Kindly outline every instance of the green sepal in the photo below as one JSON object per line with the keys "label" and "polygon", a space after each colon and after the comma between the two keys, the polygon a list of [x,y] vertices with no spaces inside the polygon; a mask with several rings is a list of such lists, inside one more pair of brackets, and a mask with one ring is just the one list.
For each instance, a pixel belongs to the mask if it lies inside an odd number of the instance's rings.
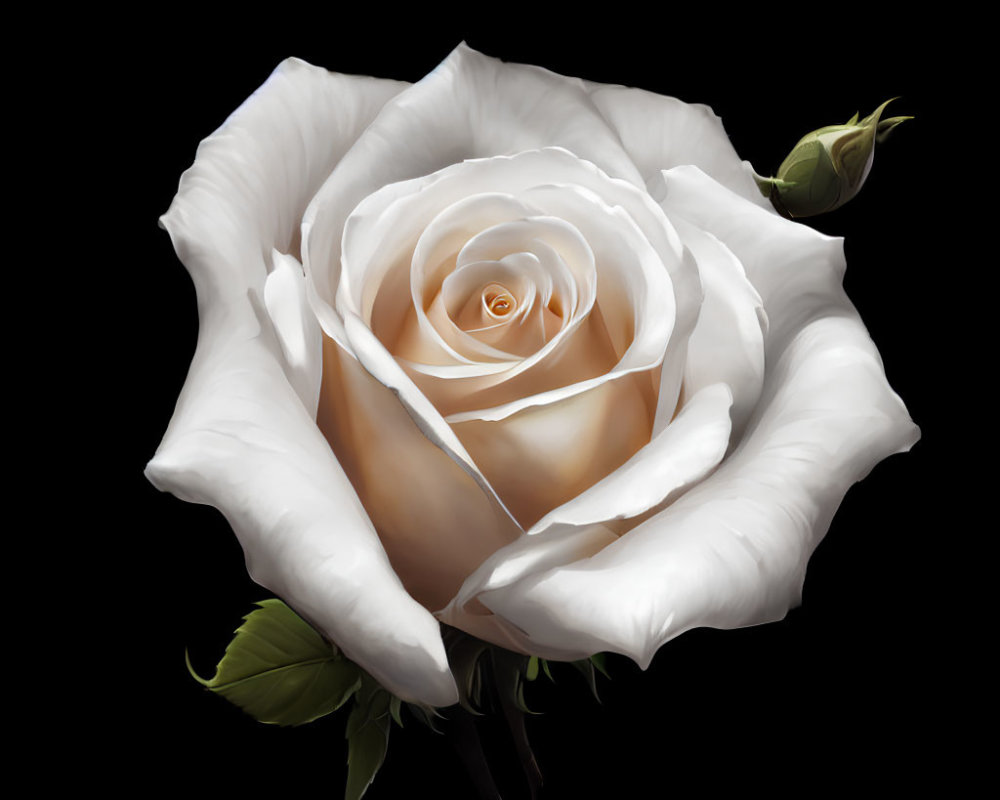
{"label": "green sepal", "polygon": [[525,677],[529,661],[528,657],[494,646],[490,650],[495,682],[495,686],[501,701],[509,703],[523,713],[536,714],[527,706],[524,696]]}
{"label": "green sepal", "polygon": [[867,116],[859,123],[857,123],[859,127],[865,127],[873,125],[877,126],[878,123],[885,108],[892,102],[899,99],[899,96],[895,96],[885,101],[876,108],[871,114]]}
{"label": "green sepal", "polygon": [[401,715],[401,706],[402,702],[400,698],[394,695],[391,695],[389,708],[392,718],[400,728],[404,727]]}
{"label": "green sepal", "polygon": [[345,734],[348,741],[348,772],[345,790],[345,800],[359,800],[364,795],[384,761],[387,752],[391,721],[392,696],[367,674],[363,674],[361,687],[355,695],[355,702],[348,720]]}
{"label": "green sepal", "polygon": [[442,734],[443,732],[435,723],[435,719],[445,719],[434,707],[422,704],[412,703],[408,702],[407,706],[409,710],[417,719],[420,722],[437,734]]}
{"label": "green sepal", "polygon": [[770,199],[776,192],[789,189],[794,187],[795,183],[790,181],[784,180],[774,177],[764,177],[752,171],[752,176],[759,190],[764,197]]}
{"label": "green sepal", "polygon": [[539,672],[539,659],[536,655],[529,658],[525,672],[525,679],[528,681],[533,681],[537,679]]}
{"label": "green sepal", "polygon": [[484,683],[481,666],[481,658],[491,647],[488,643],[471,636],[462,634],[455,629],[447,628],[443,635],[449,664],[459,692],[459,702],[466,710],[475,715],[482,715]]}
{"label": "green sepal", "polygon": [[544,673],[552,683],[555,683],[555,679],[552,674],[550,667],[549,661],[545,659],[539,659],[541,664],[542,669]]}
{"label": "green sepal", "polygon": [[606,667],[606,653],[596,653],[589,658],[594,667],[606,678],[610,680],[611,677]]}
{"label": "green sepal", "polygon": [[334,711],[346,702],[361,686],[361,673],[357,666],[343,656],[335,646],[325,640],[307,623],[279,599],[269,599],[256,604],[259,608],[249,613],[228,646],[211,679],[203,679],[193,671],[187,652],[185,656],[188,669],[194,678],[209,690],[222,696],[261,722],[285,726],[305,724]]}
{"label": "green sepal", "polygon": [[892,131],[900,124],[908,120],[914,119],[914,116],[898,116],[882,120],[880,120],[877,126],[876,142],[880,144],[884,142]]}
{"label": "green sepal", "polygon": [[595,666],[592,660],[588,658],[571,662],[568,662],[583,675],[595,699],[600,703],[600,698],[597,690]]}

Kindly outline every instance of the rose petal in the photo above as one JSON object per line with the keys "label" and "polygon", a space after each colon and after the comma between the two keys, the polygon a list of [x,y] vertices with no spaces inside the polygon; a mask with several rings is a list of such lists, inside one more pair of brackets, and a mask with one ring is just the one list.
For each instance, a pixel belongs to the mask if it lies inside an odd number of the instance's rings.
{"label": "rose petal", "polygon": [[384,386],[392,391],[428,440],[441,449],[463,469],[498,506],[506,510],[506,506],[485,477],[451,427],[371,331],[356,315],[350,313],[344,320],[344,332],[348,342],[349,352],[355,354],[362,366]]}
{"label": "rose petal", "polygon": [[318,324],[308,305],[306,298],[305,281],[301,266],[295,257],[282,254],[275,250],[272,254],[273,271],[268,275],[264,287],[264,299],[268,314],[280,343],[286,376],[300,398],[310,416],[315,418],[321,383],[321,353],[322,335]]}
{"label": "rose petal", "polygon": [[654,410],[650,396],[652,388],[649,373],[630,373],[608,381],[595,379],[588,390],[569,394],[558,402],[544,402],[494,420],[474,419],[453,423],[452,427],[494,489],[524,528],[534,524],[544,513],[574,497],[624,463],[649,440]]}
{"label": "rose petal", "polygon": [[[413,303],[424,340],[433,339],[459,360],[463,354],[454,351],[430,325],[422,310],[443,287],[445,278],[461,273],[467,264],[498,260],[521,253],[528,254],[537,249],[546,264],[567,287],[561,299],[567,304],[568,322],[552,340],[522,359],[509,363],[504,380],[527,369],[559,345],[589,312],[596,298],[596,279],[593,256],[587,242],[573,226],[559,218],[541,216],[541,211],[510,198],[508,204],[523,208],[525,213],[500,220],[484,220],[475,213],[474,204],[484,196],[475,196],[454,205],[437,215],[421,234],[413,254],[411,277]],[[483,356],[504,357],[503,353],[477,352],[473,345],[466,343],[462,348],[467,356],[479,358]],[[451,267],[450,258],[457,252],[455,270],[448,275],[443,268]],[[486,195],[487,199],[495,202],[497,195]],[[539,256],[534,259],[542,266]]]}
{"label": "rose petal", "polygon": [[[463,264],[445,278],[428,312],[430,323],[457,346],[467,346],[476,352],[499,353],[509,358],[524,358],[541,349],[549,338],[565,327],[565,320],[557,317],[548,306],[553,296],[553,275],[566,272],[564,262],[553,248],[544,246],[540,256],[534,252],[515,252],[495,260],[474,261]],[[488,304],[489,292],[507,291],[513,299],[514,309],[499,317]]]}
{"label": "rose petal", "polygon": [[[523,153],[511,158],[487,159],[455,165],[429,176],[388,186],[365,198],[347,219],[342,243],[343,269],[336,293],[336,315],[352,313],[363,319],[394,354],[412,363],[413,370],[448,378],[472,378],[496,375],[516,366],[520,372],[540,360],[557,342],[528,359],[473,362],[442,342],[437,331],[411,336],[407,333],[421,324],[412,311],[411,291],[423,291],[422,262],[435,266],[454,249],[463,258],[475,258],[462,246],[488,245],[492,238],[487,232],[504,223],[533,226],[534,231],[522,231],[521,236],[534,232],[535,240],[543,233],[536,228],[545,224],[560,257],[569,257],[568,271],[561,282],[571,307],[579,309],[577,282],[593,282],[593,258],[585,241],[565,223],[555,219],[526,222],[542,213],[514,196],[542,180],[565,180],[584,172],[583,180],[593,180],[594,169],[564,151],[556,149]],[[304,240],[307,259],[314,246],[311,233]],[[483,387],[464,385],[459,394],[468,395]],[[594,298],[590,292],[581,311],[588,310]],[[542,253],[547,246],[543,243],[534,247]],[[422,296],[417,298],[418,307],[426,303]],[[426,383],[420,387],[433,396]],[[442,283],[439,275],[433,285]]]}
{"label": "rose petal", "polygon": [[455,595],[466,576],[493,552],[516,539],[522,530],[465,469],[425,436],[393,392],[366,372],[360,364],[330,339],[324,339],[324,379],[318,424],[326,435],[373,522],[394,569],[411,595],[427,609],[441,609]]}
{"label": "rose petal", "polygon": [[727,136],[721,120],[708,105],[686,103],[678,99],[635,88],[591,83],[587,85],[593,102],[619,136],[622,144],[648,187],[659,187],[661,171],[683,165],[694,165],[723,185],[760,206],[773,211],[770,203],[762,196],[753,179],[749,163],[740,159]]}
{"label": "rose petal", "polygon": [[[491,556],[469,577],[449,605],[436,615],[443,621],[475,635],[485,634],[480,637],[501,644],[495,636],[488,635],[491,630],[507,630],[504,636],[510,648],[516,651],[529,652],[527,639],[513,626],[507,627],[502,620],[482,611],[482,606],[468,605],[479,593],[509,585],[531,574],[555,568],[592,556],[619,538],[610,528],[600,523],[577,528],[566,526],[554,528],[541,535],[523,535]],[[490,622],[482,623],[483,616],[489,618]]]}
{"label": "rose petal", "polygon": [[765,344],[769,368],[760,402],[743,441],[716,472],[667,508],[588,559],[528,577],[499,590],[478,595],[479,602],[523,632],[525,649],[545,657],[570,659],[605,650],[628,654],[645,668],[660,645],[687,629],[700,626],[730,628],[778,619],[799,601],[806,562],[823,535],[846,490],[887,455],[910,448],[920,434],[886,380],[877,351],[840,285],[844,263],[841,243],[746,202],[694,168],[678,168],[664,174],[669,213],[680,213],[725,243],[738,258],[761,295],[771,323]]}
{"label": "rose petal", "polygon": [[729,413],[732,402],[732,393],[726,384],[720,383],[705,387],[692,397],[673,421],[621,467],[567,503],[553,510],[528,531],[528,535],[539,535],[551,528],[565,526],[580,527],[616,519],[626,519],[640,515],[662,502],[672,494],[699,481],[720,462],[727,449],[731,427]]}
{"label": "rose petal", "polygon": [[[372,526],[340,466],[286,376],[283,350],[291,340],[289,324],[276,309],[272,315],[281,343],[270,336],[273,324],[264,308],[266,260],[274,248],[295,250],[295,226],[309,198],[356,136],[402,84],[333,74],[290,59],[215,133],[200,145],[195,164],[185,173],[171,208],[161,220],[196,286],[200,316],[198,347],[171,423],[145,474],[157,487],[189,501],[213,505],[225,515],[241,542],[252,578],[279,594],[388,688],[405,698],[444,706],[458,699],[436,620],[407,594],[391,567]],[[272,308],[280,292],[280,276],[270,292]]]}
{"label": "rose petal", "polygon": [[[662,362],[672,337],[676,308],[669,273],[665,268],[663,255],[655,250],[625,209],[608,205],[596,194],[584,187],[548,184],[530,189],[523,194],[527,201],[568,222],[581,232],[593,251],[597,265],[598,295],[605,327],[615,351],[625,350],[619,362],[600,376],[543,392],[519,393],[519,398],[495,407],[453,414],[447,418],[453,423],[478,419],[497,421],[529,407],[558,402],[630,373],[651,370]],[[666,260],[673,256],[677,254],[667,252]]]}
{"label": "rose petal", "polygon": [[[719,240],[676,215],[673,221],[685,244],[695,256],[702,282],[704,298],[696,326],[688,342],[688,351],[684,371],[684,393],[688,397],[717,382],[725,382],[733,392],[733,406],[730,412],[734,441],[739,441],[748,418],[759,399],[765,373],[764,342],[767,319],[760,296],[748,279],[740,262]],[[674,409],[662,403],[658,407],[654,433],[670,422]]]}
{"label": "rose petal", "polygon": [[[609,195],[609,202],[626,207],[667,263],[671,278],[678,279],[687,331],[697,314],[693,298],[700,293],[693,265],[683,263],[679,240],[652,199],[625,182],[611,180],[594,166],[556,147],[505,157],[475,161],[452,166],[430,176],[385,187],[362,201],[348,219],[343,242],[345,267],[337,293],[338,312],[372,316],[372,326],[383,342],[395,342],[402,333],[389,328],[409,325],[404,309],[392,298],[406,298],[400,270],[387,267],[417,256],[411,243],[421,232],[433,229],[438,216],[449,217],[451,208],[460,207],[484,224],[507,220],[518,226],[530,224],[518,218],[533,211],[514,197],[542,183],[570,183]],[[448,381],[494,375],[491,380],[459,386],[436,385],[434,380],[411,375],[424,393],[443,409],[446,395],[466,404],[498,380],[508,381],[543,361],[579,325],[580,315],[590,307],[593,295],[581,287],[580,313],[536,354],[515,362],[442,365],[430,352],[424,353],[428,363],[411,365],[412,371]],[[561,256],[567,257],[578,282],[588,283],[583,275],[594,270],[588,246],[570,229],[551,243]],[[386,282],[388,301],[373,306],[379,279]],[[574,377],[557,382],[557,373],[546,368],[546,378],[555,385],[571,383]],[[518,397],[533,393],[512,385],[503,391]],[[305,234],[306,260],[314,248],[312,234]],[[468,242],[470,248],[491,238],[485,234]],[[434,337],[420,337],[421,344],[434,345]],[[425,234],[431,242],[451,236]],[[657,319],[664,320],[670,315],[661,307]],[[538,220],[566,228],[566,222]],[[583,247],[585,257],[574,255]],[[442,350],[441,356],[454,357]]]}
{"label": "rose petal", "polygon": [[466,581],[452,603],[451,614],[442,618],[454,624],[464,605],[480,593],[502,587],[533,573],[594,554],[601,548],[592,546],[595,541],[607,544],[618,538],[602,523],[636,517],[672,498],[685,488],[695,484],[717,466],[728,448],[730,430],[729,411],[733,397],[727,385],[721,383],[701,389],[686,405],[673,422],[619,468],[574,498],[545,515],[518,541],[493,554]]}

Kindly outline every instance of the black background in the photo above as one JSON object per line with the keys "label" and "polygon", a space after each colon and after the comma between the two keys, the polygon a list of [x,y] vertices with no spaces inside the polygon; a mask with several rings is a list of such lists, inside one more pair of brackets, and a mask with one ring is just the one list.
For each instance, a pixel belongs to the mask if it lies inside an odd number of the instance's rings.
{"label": "black background", "polygon": [[[878,150],[867,187],[849,206],[808,224],[847,240],[846,286],[882,355],[889,380],[924,433],[911,453],[889,457],[849,493],[809,566],[802,605],[781,622],[737,631],[695,630],[664,646],[645,674],[623,657],[609,659],[613,681],[600,680],[600,706],[570,669],[556,671],[558,684],[529,686],[528,703],[545,714],[529,720],[529,732],[546,780],[546,797],[673,796],[738,790],[783,794],[829,786],[895,789],[961,779],[965,772],[953,718],[957,666],[963,667],[951,583],[966,552],[945,508],[961,508],[944,487],[955,467],[950,379],[942,364],[953,332],[948,309],[956,264],[944,245],[948,232],[930,201],[944,190],[927,177],[939,165],[949,58],[940,46],[943,28],[876,27],[870,20],[791,16],[656,13],[552,20],[511,9],[491,20],[373,12],[352,18],[301,16],[286,7],[264,19],[207,27],[203,18],[128,24],[129,35],[100,37],[77,56],[87,80],[75,72],[76,102],[86,109],[94,145],[85,162],[86,180],[110,201],[79,192],[78,212],[112,236],[100,259],[102,359],[76,379],[106,413],[95,439],[115,466],[94,476],[102,527],[82,550],[95,559],[77,596],[102,597],[102,613],[83,613],[80,651],[102,675],[46,724],[57,731],[68,714],[76,724],[65,740],[75,785],[111,788],[130,797],[149,792],[340,797],[346,772],[343,712],[297,730],[262,726],[199,687],[184,670],[185,647],[202,674],[209,674],[243,614],[268,593],[248,580],[238,544],[219,513],[159,493],[141,477],[170,416],[196,342],[197,320],[193,287],[157,222],[202,140],[290,54],[335,71],[418,81],[461,40],[491,55],[597,81],[632,85],[713,106],[740,154],[770,173],[803,132],[871,111],[887,97],[901,95],[889,113],[916,115]],[[448,744],[408,718],[405,730],[393,729],[387,761],[368,797],[473,797],[472,790]],[[498,755],[498,779],[508,800],[523,796],[517,768],[489,724],[483,732]],[[66,779],[57,769],[43,780]]]}

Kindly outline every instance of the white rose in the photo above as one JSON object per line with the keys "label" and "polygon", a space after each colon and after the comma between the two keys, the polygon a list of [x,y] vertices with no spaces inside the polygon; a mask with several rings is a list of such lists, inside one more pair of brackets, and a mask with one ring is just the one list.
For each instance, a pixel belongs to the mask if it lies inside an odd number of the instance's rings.
{"label": "white rose", "polygon": [[252,577],[292,605],[388,688],[403,698],[443,706],[458,699],[439,633],[438,619],[510,649],[556,659],[577,659],[602,650],[628,654],[644,668],[662,643],[695,626],[729,628],[779,619],[799,600],[805,567],[848,487],[888,454],[909,448],[920,434],[884,377],[878,353],[842,288],[843,242],[781,218],[765,203],[711,110],[635,89],[586,83],[532,67],[504,64],[462,46],[418,84],[339,75],[290,59],[203,144],[162,222],[196,285],[201,323],[197,350],[173,418],[146,475],[163,491],[222,510],[240,539]]}

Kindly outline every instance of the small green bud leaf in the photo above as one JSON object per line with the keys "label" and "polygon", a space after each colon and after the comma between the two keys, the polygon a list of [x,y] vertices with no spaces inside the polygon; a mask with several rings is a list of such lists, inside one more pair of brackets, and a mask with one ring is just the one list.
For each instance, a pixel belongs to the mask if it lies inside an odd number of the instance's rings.
{"label": "small green bud leaf", "polygon": [[824,127],[809,133],[800,140],[778,168],[776,176],[769,178],[755,176],[758,186],[780,212],[791,217],[812,216],[834,210],[849,201],[859,192],[871,169],[875,144],[884,140],[893,129],[910,117],[895,117],[882,121],[881,116],[886,106],[896,98],[884,102],[871,114],[859,121],[857,112],[844,124]]}
{"label": "small green bud leaf", "polygon": [[299,725],[312,721],[337,709],[360,687],[361,671],[278,598],[256,603],[260,607],[247,615],[218,665],[214,677],[207,681],[195,674],[188,659],[187,664],[192,676],[208,689],[224,697],[261,722],[282,725]]}

